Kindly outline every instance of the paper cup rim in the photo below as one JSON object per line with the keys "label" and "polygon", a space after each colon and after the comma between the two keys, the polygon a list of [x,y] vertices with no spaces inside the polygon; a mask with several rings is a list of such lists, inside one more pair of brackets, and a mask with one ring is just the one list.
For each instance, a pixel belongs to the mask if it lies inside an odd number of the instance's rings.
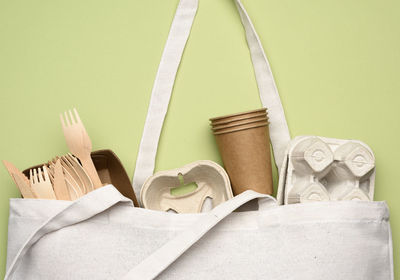
{"label": "paper cup rim", "polygon": [[262,108],[260,109],[259,109],[243,112],[232,114],[216,117],[215,117],[208,119],[212,122],[213,122],[227,118],[232,117],[234,117],[242,115],[254,113],[259,112],[267,112],[267,108]]}
{"label": "paper cup rim", "polygon": [[257,118],[259,119],[253,118],[255,119],[249,118],[250,119],[240,120],[241,121],[245,121],[241,123],[237,123],[239,121],[227,123],[220,125],[214,126],[211,128],[213,131],[217,131],[230,128],[247,125],[259,123],[263,123],[267,122],[268,124],[268,119],[267,117],[265,118]]}
{"label": "paper cup rim", "polygon": [[211,121],[210,126],[217,126],[235,122],[242,121],[249,119],[255,118],[266,117],[267,120],[268,118],[268,113],[266,112],[259,112],[259,113],[252,115],[244,115],[232,117],[234,119],[222,119],[218,121],[212,122]]}
{"label": "paper cup rim", "polygon": [[225,129],[227,130],[222,129],[217,131],[213,131],[213,134],[216,135],[225,134],[239,131],[244,130],[261,127],[265,126],[268,127],[269,123],[267,121],[260,124],[254,125],[255,124],[248,126],[250,125],[239,126],[228,128]]}

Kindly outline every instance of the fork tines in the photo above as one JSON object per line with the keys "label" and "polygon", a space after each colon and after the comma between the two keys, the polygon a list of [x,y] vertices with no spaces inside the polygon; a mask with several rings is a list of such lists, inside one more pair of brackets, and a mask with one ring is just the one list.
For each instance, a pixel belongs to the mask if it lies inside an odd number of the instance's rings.
{"label": "fork tines", "polygon": [[55,195],[49,176],[46,166],[44,166],[41,168],[33,169],[33,173],[31,168],[30,173],[30,183],[32,188],[39,198],[48,199],[56,199]]}
{"label": "fork tines", "polygon": [[[64,114],[60,114],[60,118],[62,125],[63,128],[67,126],[70,126],[74,124],[83,124],[76,109],[74,107],[73,110],[69,110],[65,112],[64,113]],[[64,115],[64,117],[62,116]]]}

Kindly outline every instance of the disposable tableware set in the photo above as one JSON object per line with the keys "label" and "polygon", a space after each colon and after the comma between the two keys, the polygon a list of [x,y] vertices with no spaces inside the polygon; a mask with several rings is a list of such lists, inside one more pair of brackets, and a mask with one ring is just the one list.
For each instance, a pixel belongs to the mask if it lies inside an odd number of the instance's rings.
{"label": "disposable tableware set", "polygon": [[[70,150],[73,154],[58,156],[43,165],[39,166],[21,172],[11,163],[3,160],[3,162],[21,193],[24,198],[54,199],[65,200],[74,200],[102,186],[101,182],[90,155],[92,147],[91,141],[79,116],[75,108],[73,113],[69,110],[69,115],[65,113],[65,121],[61,114],[62,126],[67,144]],[[25,175],[29,172],[29,178]]]}
{"label": "disposable tableware set", "polygon": [[[247,190],[252,190],[272,196],[273,190],[267,110],[264,108],[252,111],[209,119],[227,172],[217,163],[207,160],[201,160],[175,170],[158,172],[146,180],[141,189],[141,199],[144,208],[179,213],[198,213],[210,210],[219,204]],[[286,204],[334,200],[373,200],[375,169],[373,153],[369,147],[360,141],[340,140],[311,136],[298,138],[292,143],[287,157],[289,163],[283,171],[278,198]],[[36,166],[21,172],[11,162],[3,162],[24,198],[75,200],[103,185],[91,156],[92,144],[76,109],[61,117],[61,122],[68,147],[72,153],[56,157],[45,164]],[[182,194],[172,194],[175,187],[195,182],[195,189],[191,191],[183,190]],[[211,205],[205,206],[207,199],[211,199]],[[133,193],[133,200],[137,206],[136,198]]]}
{"label": "disposable tableware set", "polygon": [[[132,180],[128,176],[118,157],[110,150],[92,151],[92,143],[76,110],[70,111],[61,116],[62,127],[70,153],[55,157],[48,162],[20,171],[9,162],[3,161],[23,198],[10,199],[10,210],[6,279],[261,279],[312,279],[393,280],[393,251],[388,208],[385,202],[374,201],[375,177],[375,158],[371,149],[363,142],[314,136],[299,136],[291,139],[283,109],[270,67],[255,28],[240,0],[234,0],[244,27],[263,108],[251,111],[211,118],[210,125],[224,166],[206,159],[199,160],[171,170],[154,172],[158,143],[177,71],[198,7],[198,0],[180,0],[171,28],[155,81]],[[272,196],[274,192],[272,170],[274,162],[278,170],[279,178],[276,198]]]}

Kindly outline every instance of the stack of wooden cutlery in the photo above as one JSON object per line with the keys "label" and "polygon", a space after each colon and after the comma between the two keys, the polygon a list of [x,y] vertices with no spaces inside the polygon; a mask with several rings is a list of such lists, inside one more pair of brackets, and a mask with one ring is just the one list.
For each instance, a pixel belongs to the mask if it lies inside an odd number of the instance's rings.
{"label": "stack of wooden cutlery", "polygon": [[67,145],[71,153],[61,156],[57,156],[46,164],[29,170],[29,178],[11,163],[7,161],[2,161],[24,198],[54,199],[63,200],[74,200],[102,186],[101,182],[95,167],[91,158],[92,143],[80,118],[75,108],[60,116],[62,126]]}

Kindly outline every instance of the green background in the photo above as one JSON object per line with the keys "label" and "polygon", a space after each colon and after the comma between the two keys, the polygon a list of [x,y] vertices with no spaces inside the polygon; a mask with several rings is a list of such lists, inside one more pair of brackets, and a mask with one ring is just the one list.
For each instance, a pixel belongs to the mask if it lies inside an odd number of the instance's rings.
{"label": "green background", "polygon": [[[92,139],[94,149],[109,148],[118,154],[130,175],[133,171],[153,82],[164,45],[178,0],[118,0],[114,1],[94,0],[67,1],[51,0],[34,1],[22,0],[0,0],[0,158],[9,160],[21,169],[46,161],[67,151],[57,114],[76,106]],[[400,156],[400,81],[397,68],[400,64],[400,2],[384,0],[323,1],[319,0],[294,1],[282,0],[243,0],[258,32],[269,59],[283,103],[292,136],[306,134],[330,137],[359,139],[370,145],[376,156],[377,171],[375,200],[387,200],[390,208],[394,245],[395,269],[399,268],[400,220],[399,160]],[[208,122],[209,117],[259,108],[260,104],[249,54],[240,20],[232,0],[200,0],[200,6],[178,75],[161,139],[156,168],[160,170],[174,168],[199,159],[208,159],[221,162]],[[4,275],[7,239],[8,199],[19,195],[5,169],[0,167],[0,275]]]}

